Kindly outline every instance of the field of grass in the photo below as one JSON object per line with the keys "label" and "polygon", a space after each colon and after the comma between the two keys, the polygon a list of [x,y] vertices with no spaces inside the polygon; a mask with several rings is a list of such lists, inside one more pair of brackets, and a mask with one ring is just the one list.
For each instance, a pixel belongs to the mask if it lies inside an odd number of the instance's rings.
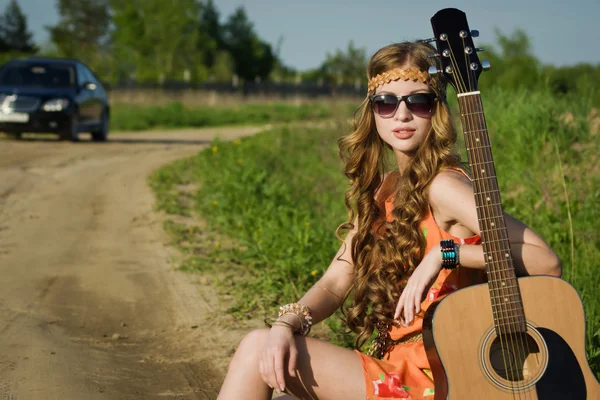
{"label": "field of grass", "polygon": [[[261,318],[273,315],[277,305],[294,301],[321,276],[340,244],[334,234],[336,227],[347,218],[342,199],[346,184],[337,154],[336,139],[350,130],[348,122],[350,114],[340,108],[329,126],[309,129],[300,124],[286,125],[240,140],[229,142],[215,141],[212,146],[194,157],[178,161],[159,170],[149,179],[157,195],[157,207],[174,217],[164,224],[187,257],[181,268],[215,276],[222,292],[234,296],[228,311],[241,318]],[[599,219],[600,181],[598,153],[600,134],[597,111],[584,99],[557,98],[543,91],[510,93],[497,90],[483,94],[489,131],[505,210],[530,226],[551,244],[563,261],[563,278],[572,283],[582,297],[586,313],[586,345],[592,368],[600,377],[600,268],[597,264],[600,254],[600,236],[596,227]],[[332,341],[349,346],[354,338],[343,334],[340,321],[335,316],[326,320]],[[208,225],[204,230],[176,223],[178,214],[203,219]]]}
{"label": "field of grass", "polygon": [[[228,125],[256,125],[270,123],[282,123],[301,120],[320,120],[333,117],[333,109],[323,104],[310,104],[296,105],[288,103],[276,104],[253,104],[241,103],[224,107],[215,107],[185,106],[179,102],[173,102],[162,105],[139,105],[123,103],[115,103],[111,105],[111,131],[136,131],[154,129],[221,126]],[[343,106],[347,111],[349,106]]]}

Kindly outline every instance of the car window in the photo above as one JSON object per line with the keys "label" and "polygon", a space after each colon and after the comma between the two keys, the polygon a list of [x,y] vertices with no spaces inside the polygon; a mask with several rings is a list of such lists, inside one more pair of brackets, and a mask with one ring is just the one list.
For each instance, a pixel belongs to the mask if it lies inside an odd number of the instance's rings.
{"label": "car window", "polygon": [[4,85],[30,87],[48,87],[52,88],[67,87],[73,87],[75,84],[75,72],[73,67],[69,65],[57,64],[28,63],[26,64],[7,65],[0,70],[0,85]]}
{"label": "car window", "polygon": [[88,68],[84,68],[88,77],[89,81],[90,81],[98,85],[99,83],[95,76],[94,75]]}
{"label": "car window", "polygon": [[77,75],[77,84],[80,86],[84,84],[87,80],[87,79],[84,72],[85,69],[80,65],[76,65]]}

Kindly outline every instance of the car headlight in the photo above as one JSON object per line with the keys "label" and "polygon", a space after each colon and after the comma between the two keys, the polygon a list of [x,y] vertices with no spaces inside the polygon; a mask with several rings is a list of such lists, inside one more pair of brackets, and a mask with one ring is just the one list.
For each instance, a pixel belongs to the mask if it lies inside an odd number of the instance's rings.
{"label": "car headlight", "polygon": [[68,106],[69,105],[69,101],[68,99],[60,98],[55,98],[57,99],[52,99],[47,101],[43,104],[42,109],[47,112],[56,112],[65,110]]}

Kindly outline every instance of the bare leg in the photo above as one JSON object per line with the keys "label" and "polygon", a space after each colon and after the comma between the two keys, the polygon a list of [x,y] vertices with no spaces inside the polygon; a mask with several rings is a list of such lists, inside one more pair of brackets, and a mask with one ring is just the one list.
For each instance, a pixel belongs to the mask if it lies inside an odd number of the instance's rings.
{"label": "bare leg", "polygon": [[[364,400],[366,392],[362,368],[358,355],[352,351],[317,339],[297,336],[296,341],[298,350],[297,379],[289,376],[286,369],[286,391],[297,398],[302,399],[336,400],[340,399],[351,400]],[[241,342],[232,360],[218,399],[227,400],[257,399],[266,400],[271,398],[272,390],[262,379],[258,370],[258,360],[269,331],[264,329],[251,332]]]}

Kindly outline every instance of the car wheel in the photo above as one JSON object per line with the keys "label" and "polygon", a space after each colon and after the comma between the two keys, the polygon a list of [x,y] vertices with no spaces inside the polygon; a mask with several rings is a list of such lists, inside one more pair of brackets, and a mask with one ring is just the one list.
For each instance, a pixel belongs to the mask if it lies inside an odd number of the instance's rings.
{"label": "car wheel", "polygon": [[66,129],[60,134],[60,140],[69,140],[74,142],[78,142],[79,124],[79,119],[77,114],[73,114]]}
{"label": "car wheel", "polygon": [[92,132],[92,140],[95,141],[106,141],[108,137],[109,127],[109,117],[107,112],[106,109],[103,113],[100,125],[96,130]]}

